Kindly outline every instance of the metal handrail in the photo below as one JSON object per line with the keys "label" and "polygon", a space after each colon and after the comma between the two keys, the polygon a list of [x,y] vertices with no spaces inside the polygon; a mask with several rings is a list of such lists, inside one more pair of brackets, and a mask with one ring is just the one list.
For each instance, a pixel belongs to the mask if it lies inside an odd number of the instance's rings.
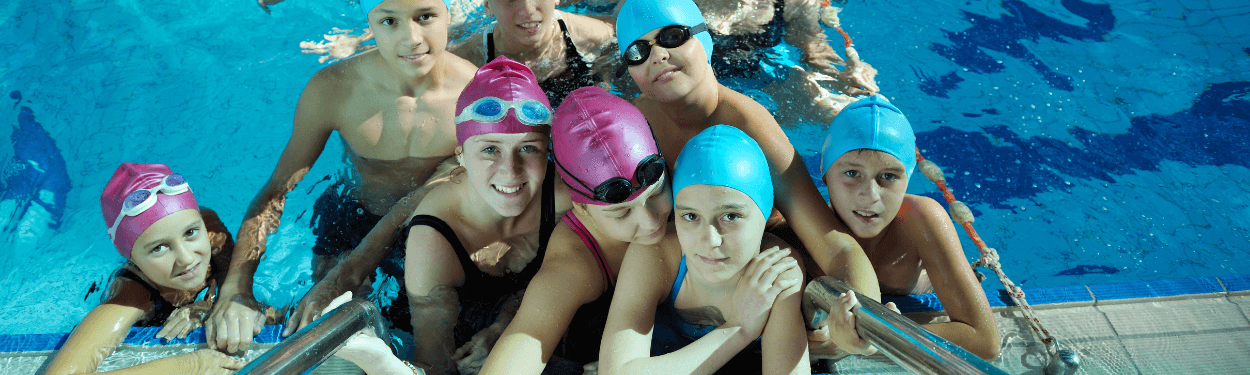
{"label": "metal handrail", "polygon": [[812,279],[805,290],[804,305],[809,304],[816,309],[804,308],[805,314],[810,325],[817,327],[825,325],[830,310],[841,293],[854,292],[861,305],[851,310],[856,319],[856,326],[861,336],[898,364],[914,372],[924,374],[1005,374],[1007,373],[958,346],[922,328],[916,323],[898,313],[890,310],[880,303],[857,292],[843,281],[827,276]]}
{"label": "metal handrail", "polygon": [[390,336],[379,310],[374,304],[364,299],[355,298],[340,306],[290,337],[240,370],[235,374],[298,374],[323,362],[343,346],[347,339],[362,329],[372,328],[375,334],[390,346]]}

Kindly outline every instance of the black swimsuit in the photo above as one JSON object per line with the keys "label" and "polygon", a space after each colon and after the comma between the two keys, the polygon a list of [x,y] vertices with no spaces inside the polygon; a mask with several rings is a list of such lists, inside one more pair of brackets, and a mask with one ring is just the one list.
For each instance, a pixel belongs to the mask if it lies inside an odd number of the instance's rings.
{"label": "black swimsuit", "polygon": [[126,278],[136,282],[148,291],[150,298],[153,303],[153,307],[149,311],[153,313],[148,317],[137,321],[134,326],[152,327],[153,326],[163,326],[165,322],[175,309],[174,305],[168,301],[161,295],[160,291],[150,285],[142,278],[130,270],[123,267],[115,273],[114,278]]}
{"label": "black swimsuit", "polygon": [[[539,86],[544,90],[553,108],[558,107],[562,100],[573,91],[579,88],[594,85],[600,81],[596,75],[592,74],[590,62],[586,61],[578,51],[565,24],[562,19],[557,19],[558,23],[561,29],[565,44],[566,68],[558,75],[539,82]],[[489,32],[484,35],[488,62],[493,60],[496,56],[493,39],[493,32]]]}
{"label": "black swimsuit", "polygon": [[529,283],[538,272],[544,258],[548,240],[557,223],[554,198],[554,174],[555,168],[549,160],[541,192],[542,204],[538,251],[533,260],[520,272],[494,276],[481,271],[472,260],[454,230],[442,219],[429,215],[415,215],[400,233],[399,243],[406,243],[411,228],[420,225],[431,227],[444,237],[453,248],[465,275],[464,285],[457,288],[461,309],[461,314],[454,332],[457,347],[470,340],[472,335],[494,323],[500,308],[508,296],[527,287]]}

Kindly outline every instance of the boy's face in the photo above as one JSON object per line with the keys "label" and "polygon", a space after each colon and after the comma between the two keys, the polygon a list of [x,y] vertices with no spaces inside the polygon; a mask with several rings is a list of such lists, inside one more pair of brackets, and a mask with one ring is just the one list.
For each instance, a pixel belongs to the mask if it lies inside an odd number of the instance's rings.
{"label": "boy's face", "polygon": [[899,212],[908,182],[904,166],[898,159],[887,153],[875,150],[861,149],[847,152],[832,163],[823,180],[828,186],[829,198],[835,212],[849,228],[855,237],[863,239],[876,237],[892,222]]}
{"label": "boy's face", "polygon": [[531,132],[515,134],[489,133],[472,136],[461,146],[460,159],[472,187],[477,194],[500,215],[506,217],[514,217],[523,213],[533,198],[539,194],[546,171],[548,152],[547,147],[549,138],[544,133]]}
{"label": "boy's face", "polygon": [[734,282],[753,257],[759,253],[765,224],[767,219],[750,197],[738,190],[723,186],[705,185],[690,185],[683,188],[676,196],[676,227],[683,253],[686,257],[687,267],[692,273],[711,283]]}
{"label": "boy's face", "polygon": [[484,3],[489,12],[496,18],[495,38],[508,38],[511,42],[525,46],[535,46],[544,39],[556,25],[555,0],[491,0]]}
{"label": "boy's face", "polygon": [[438,57],[445,52],[448,36],[448,28],[451,18],[445,4],[440,0],[386,0],[369,12],[369,25],[374,34],[379,52],[385,61],[402,73],[414,76],[423,76],[431,70]]}
{"label": "boy's face", "polygon": [[[628,67],[628,72],[638,85],[642,93],[659,102],[670,102],[685,97],[711,77],[711,67],[702,44],[698,39],[692,36],[683,44],[674,48],[666,48],[657,44],[652,46],[647,60],[641,64]],[[658,28],[643,35],[639,40],[648,41],[654,40],[662,28]]]}
{"label": "boy's face", "polygon": [[601,233],[618,241],[651,245],[659,243],[666,235],[668,218],[673,210],[672,197],[667,179],[663,177],[658,182],[648,187],[641,194],[630,201],[609,205],[577,204],[576,206],[590,216]]}
{"label": "boy's face", "polygon": [[186,209],[168,215],[149,226],[137,239],[131,253],[131,261],[153,282],[165,287],[187,291],[197,291],[203,287],[210,262],[211,246],[204,222],[198,210]]}

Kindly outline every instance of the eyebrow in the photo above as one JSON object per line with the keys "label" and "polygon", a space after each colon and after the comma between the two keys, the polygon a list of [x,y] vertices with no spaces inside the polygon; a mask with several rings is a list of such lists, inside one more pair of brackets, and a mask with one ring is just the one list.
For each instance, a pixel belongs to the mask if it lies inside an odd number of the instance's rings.
{"label": "eyebrow", "polygon": [[[415,13],[419,13],[428,12],[436,8],[432,6],[427,6],[425,7],[415,9]],[[393,14],[401,13],[400,12],[385,8],[380,7],[376,9],[382,13]]]}

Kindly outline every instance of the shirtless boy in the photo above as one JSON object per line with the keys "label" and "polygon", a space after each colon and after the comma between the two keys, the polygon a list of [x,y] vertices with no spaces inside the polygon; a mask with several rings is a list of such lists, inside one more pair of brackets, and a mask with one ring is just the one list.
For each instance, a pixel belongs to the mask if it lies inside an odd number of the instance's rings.
{"label": "shirtless boy", "polygon": [[[217,303],[205,324],[208,343],[229,353],[247,349],[260,327],[253,324],[259,308],[252,294],[252,278],[266,247],[266,237],[278,227],[287,194],[305,176],[335,130],[343,139],[354,177],[349,183],[350,198],[358,200],[361,210],[380,218],[359,244],[349,245],[339,267],[314,260],[323,277],[301,301],[285,334],[289,334],[313,319],[325,304],[344,291],[358,289],[387,255],[399,227],[419,198],[408,194],[428,181],[443,160],[453,155],[456,144],[454,120],[455,101],[476,70],[471,63],[445,51],[450,15],[447,4],[439,0],[364,0],[361,4],[379,48],[324,68],[312,77],[298,102],[292,135],[270,178],[249,206],[238,234],[238,243]],[[317,257],[324,262],[338,257],[332,252]],[[331,238],[351,233],[327,233]]]}

